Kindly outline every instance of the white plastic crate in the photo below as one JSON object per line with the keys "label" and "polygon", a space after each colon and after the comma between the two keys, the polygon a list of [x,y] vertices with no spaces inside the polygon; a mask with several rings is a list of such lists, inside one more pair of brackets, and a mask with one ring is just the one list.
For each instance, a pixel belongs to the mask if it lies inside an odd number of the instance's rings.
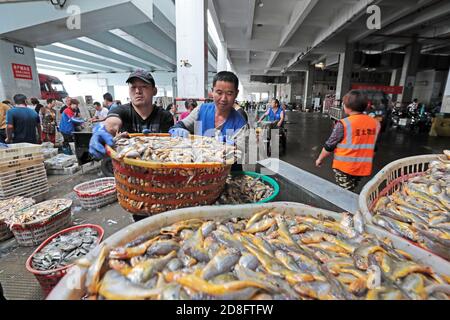
{"label": "white plastic crate", "polygon": [[61,169],[47,169],[47,174],[50,175],[70,175],[75,173],[79,171],[82,168],[76,163],[68,167]]}
{"label": "white plastic crate", "polygon": [[56,156],[44,161],[44,162],[46,169],[62,169],[70,167],[77,163],[76,156],[71,156],[63,154],[58,154]]}
{"label": "white plastic crate", "polygon": [[21,156],[29,154],[42,153],[41,149],[42,149],[41,145],[26,143],[18,143],[16,144],[10,144],[9,143],[8,148],[1,148],[0,151],[0,161],[7,158],[17,156]]}
{"label": "white plastic crate", "polygon": [[49,189],[47,180],[42,179],[38,182],[30,183],[6,190],[2,191],[0,191],[0,200],[6,199],[15,196],[32,196],[37,193],[41,193],[48,190]]}

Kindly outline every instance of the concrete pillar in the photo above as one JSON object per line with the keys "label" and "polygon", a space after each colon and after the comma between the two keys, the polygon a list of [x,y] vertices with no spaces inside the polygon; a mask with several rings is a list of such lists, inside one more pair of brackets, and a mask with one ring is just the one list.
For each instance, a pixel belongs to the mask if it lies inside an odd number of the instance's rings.
{"label": "concrete pillar", "polygon": [[112,95],[113,99],[116,99],[115,95],[114,86],[112,85],[107,85],[106,89],[108,93],[109,92]]}
{"label": "concrete pillar", "polygon": [[[393,71],[392,69],[391,77],[390,86],[399,86],[400,81],[401,71],[400,69],[394,69]],[[396,101],[398,95],[396,94],[392,94],[391,97],[392,101]]]}
{"label": "concrete pillar", "polygon": [[346,47],[345,52],[340,54],[339,61],[338,75],[337,79],[336,92],[336,100],[341,100],[344,96],[351,88],[351,76],[353,63],[354,53],[354,46],[351,44],[347,44]]}
{"label": "concrete pillar", "polygon": [[207,0],[185,0],[181,1],[176,1],[176,29],[177,69],[177,82],[178,96],[185,98],[202,98],[207,97],[208,66],[207,29]]}
{"label": "concrete pillar", "polygon": [[227,70],[227,47],[225,42],[221,42],[218,46],[218,51],[217,56],[218,54],[217,61],[217,70],[218,72]]}
{"label": "concrete pillar", "polygon": [[450,113],[450,68],[447,79],[446,86],[444,93],[443,100],[440,113]]}
{"label": "concrete pillar", "polygon": [[313,95],[313,89],[315,70],[315,66],[313,65],[309,65],[308,70],[305,75],[304,95],[303,96],[303,107],[307,107],[312,105]]}
{"label": "concrete pillar", "polygon": [[172,88],[173,96],[174,98],[178,97],[178,90],[177,83],[177,79],[178,78],[174,77],[172,79]]}
{"label": "concrete pillar", "polygon": [[403,94],[398,96],[398,100],[403,103],[408,103],[412,101],[414,97],[412,97],[414,89],[416,77],[417,72],[420,58],[421,50],[421,44],[415,41],[407,47],[401,74],[400,81],[400,85],[404,86]]}
{"label": "concrete pillar", "polygon": [[0,39],[0,67],[0,94],[1,100],[8,99],[12,101],[13,96],[16,94],[21,93],[25,95],[29,98],[34,97],[41,98],[40,89],[39,78],[37,70],[34,49],[25,45],[13,43],[5,40]]}

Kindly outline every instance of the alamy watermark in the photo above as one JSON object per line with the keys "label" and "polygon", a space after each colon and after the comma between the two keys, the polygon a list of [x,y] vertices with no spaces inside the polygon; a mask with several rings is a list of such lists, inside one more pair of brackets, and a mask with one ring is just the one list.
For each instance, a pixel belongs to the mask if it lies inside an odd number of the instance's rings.
{"label": "alamy watermark", "polygon": [[366,21],[366,25],[369,30],[380,30],[381,28],[381,8],[377,5],[370,5],[372,6],[368,6],[366,12],[370,15],[367,19]]}
{"label": "alamy watermark", "polygon": [[71,5],[67,8],[66,12],[70,15],[67,19],[66,21],[66,25],[69,30],[80,30],[81,28],[81,9],[79,6],[75,5]]}

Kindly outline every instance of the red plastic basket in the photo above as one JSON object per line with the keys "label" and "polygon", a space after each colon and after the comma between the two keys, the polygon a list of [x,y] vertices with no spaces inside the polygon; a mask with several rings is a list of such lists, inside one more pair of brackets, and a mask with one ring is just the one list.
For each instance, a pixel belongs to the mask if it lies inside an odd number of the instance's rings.
{"label": "red plastic basket", "polygon": [[40,251],[55,238],[62,234],[69,233],[79,229],[90,228],[94,229],[98,232],[97,245],[101,242],[104,235],[104,230],[101,226],[97,225],[89,224],[80,225],[71,227],[58,232],[53,235],[44,241],[29,257],[26,262],[26,269],[30,272],[34,274],[40,285],[45,294],[48,295],[52,289],[56,286],[62,277],[67,273],[68,269],[75,264],[72,264],[55,269],[46,271],[42,271],[34,269],[31,264],[33,256]]}

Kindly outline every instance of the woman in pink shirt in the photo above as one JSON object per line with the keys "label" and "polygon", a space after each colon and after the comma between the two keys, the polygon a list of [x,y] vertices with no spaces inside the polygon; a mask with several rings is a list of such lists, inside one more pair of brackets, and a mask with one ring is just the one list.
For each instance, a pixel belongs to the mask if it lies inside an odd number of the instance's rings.
{"label": "woman in pink shirt", "polygon": [[182,113],[179,120],[181,121],[182,120],[188,116],[192,111],[193,110],[197,107],[197,104],[195,100],[191,99],[185,101],[185,107],[187,111]]}

